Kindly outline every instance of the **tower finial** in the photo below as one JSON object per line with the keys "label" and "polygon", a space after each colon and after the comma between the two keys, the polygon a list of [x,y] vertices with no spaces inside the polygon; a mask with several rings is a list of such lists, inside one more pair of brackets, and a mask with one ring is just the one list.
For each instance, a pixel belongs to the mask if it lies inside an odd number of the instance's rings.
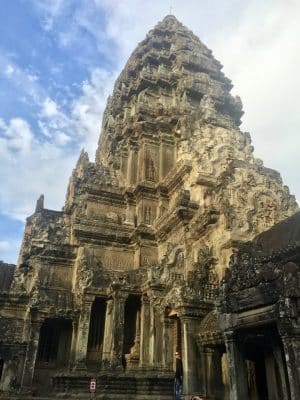
{"label": "tower finial", "polygon": [[45,195],[41,194],[37,201],[36,206],[35,212],[41,212],[44,208],[44,196]]}

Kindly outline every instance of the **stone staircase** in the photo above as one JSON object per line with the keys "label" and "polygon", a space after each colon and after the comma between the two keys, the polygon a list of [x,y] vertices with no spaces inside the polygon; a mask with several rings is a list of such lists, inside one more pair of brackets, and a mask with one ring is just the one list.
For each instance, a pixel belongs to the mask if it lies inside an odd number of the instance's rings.
{"label": "stone staircase", "polygon": [[[72,374],[56,376],[53,379],[53,388],[55,392],[55,397],[66,398],[86,398],[88,396],[94,399],[113,400],[117,399],[132,400],[169,400],[173,399],[173,374],[143,374],[123,373],[117,374],[103,373],[99,373],[95,375],[84,375],[78,376]],[[97,386],[95,394],[90,395],[89,386],[91,378],[97,378]]]}

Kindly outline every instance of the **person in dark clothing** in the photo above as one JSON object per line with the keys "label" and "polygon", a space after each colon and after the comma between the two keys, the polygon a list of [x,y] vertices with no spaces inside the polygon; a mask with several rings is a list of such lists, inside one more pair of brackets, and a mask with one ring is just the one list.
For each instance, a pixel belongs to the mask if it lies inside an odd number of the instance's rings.
{"label": "person in dark clothing", "polygon": [[174,382],[174,398],[177,400],[181,398],[182,391],[183,375],[183,367],[182,363],[181,356],[178,352],[175,353],[176,361],[176,366]]}
{"label": "person in dark clothing", "polygon": [[176,360],[176,364],[175,377],[178,381],[180,385],[182,385],[183,379],[183,366],[181,356],[179,352],[176,352],[175,354]]}

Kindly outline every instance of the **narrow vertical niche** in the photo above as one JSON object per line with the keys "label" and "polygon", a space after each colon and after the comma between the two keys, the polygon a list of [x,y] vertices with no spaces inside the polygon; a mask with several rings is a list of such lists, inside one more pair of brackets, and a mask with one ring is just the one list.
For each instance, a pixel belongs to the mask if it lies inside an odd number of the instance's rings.
{"label": "narrow vertical niche", "polygon": [[103,298],[96,298],[93,303],[91,310],[90,324],[89,329],[88,345],[87,356],[87,361],[91,363],[96,362],[100,362],[102,355],[103,348],[104,330],[105,326],[106,304],[106,300]]}
{"label": "narrow vertical niche", "polygon": [[124,317],[124,335],[123,350],[123,354],[129,354],[136,343],[137,337],[139,334],[138,329],[139,331],[139,324],[137,320],[140,316],[141,304],[141,300],[140,296],[133,295],[129,295],[127,299],[125,304]]}

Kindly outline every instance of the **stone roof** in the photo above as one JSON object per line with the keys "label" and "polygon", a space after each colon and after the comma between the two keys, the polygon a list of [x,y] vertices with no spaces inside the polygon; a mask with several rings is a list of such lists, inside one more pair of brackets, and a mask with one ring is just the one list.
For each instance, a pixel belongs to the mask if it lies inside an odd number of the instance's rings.
{"label": "stone roof", "polygon": [[264,251],[276,250],[284,248],[291,244],[300,243],[300,211],[280,222],[275,225],[270,229],[260,234],[255,238],[253,242],[257,245]]}

